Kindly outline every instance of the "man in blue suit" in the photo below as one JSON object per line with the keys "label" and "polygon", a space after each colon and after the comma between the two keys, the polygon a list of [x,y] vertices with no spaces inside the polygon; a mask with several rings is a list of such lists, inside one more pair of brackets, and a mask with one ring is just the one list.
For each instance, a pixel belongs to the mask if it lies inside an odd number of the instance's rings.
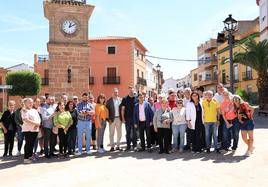
{"label": "man in blue suit", "polygon": [[138,94],[138,100],[139,102],[135,104],[134,111],[134,115],[133,119],[135,128],[138,128],[139,130],[140,137],[141,141],[141,147],[143,147],[139,150],[140,152],[145,151],[145,139],[144,132],[146,133],[147,143],[147,148],[149,152],[152,152],[151,147],[150,127],[150,126],[152,123],[153,119],[153,115],[154,115],[149,103],[145,101],[144,102],[144,97],[142,94]]}

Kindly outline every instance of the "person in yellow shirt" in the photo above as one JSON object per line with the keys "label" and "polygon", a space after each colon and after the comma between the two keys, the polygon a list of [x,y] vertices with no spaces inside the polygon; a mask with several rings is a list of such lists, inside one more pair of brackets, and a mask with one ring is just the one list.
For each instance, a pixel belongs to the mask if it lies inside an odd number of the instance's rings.
{"label": "person in yellow shirt", "polygon": [[207,153],[210,153],[211,143],[211,137],[213,137],[213,141],[214,147],[216,152],[219,153],[218,143],[217,138],[218,140],[217,133],[217,125],[219,114],[220,109],[220,105],[219,102],[214,99],[213,98],[213,92],[209,90],[209,91],[206,92],[206,100],[205,98],[202,102],[204,113],[203,117],[205,129],[205,137]]}
{"label": "person in yellow shirt", "polygon": [[107,120],[109,115],[108,110],[105,104],[106,103],[106,99],[104,94],[100,94],[97,99],[97,104],[95,110],[95,116],[96,116],[95,120],[95,124],[97,131],[97,140],[98,152],[102,154],[103,152],[104,154],[105,150],[103,146],[103,142],[105,129],[106,128]]}

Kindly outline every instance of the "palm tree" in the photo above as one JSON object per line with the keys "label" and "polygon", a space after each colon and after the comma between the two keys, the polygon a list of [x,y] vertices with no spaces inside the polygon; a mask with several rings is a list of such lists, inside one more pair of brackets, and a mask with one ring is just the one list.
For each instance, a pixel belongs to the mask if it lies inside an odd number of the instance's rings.
{"label": "palm tree", "polygon": [[268,42],[267,40],[261,41],[258,43],[252,38],[250,38],[245,44],[245,52],[235,55],[234,59],[234,63],[239,63],[248,66],[257,71],[258,76],[257,81],[257,85],[259,97],[259,105],[268,104]]}

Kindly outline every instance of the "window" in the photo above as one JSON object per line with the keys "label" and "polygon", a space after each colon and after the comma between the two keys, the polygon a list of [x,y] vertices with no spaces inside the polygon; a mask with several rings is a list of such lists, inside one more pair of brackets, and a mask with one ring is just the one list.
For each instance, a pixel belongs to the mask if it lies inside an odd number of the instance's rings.
{"label": "window", "polygon": [[239,78],[238,75],[239,77],[238,72],[238,65],[236,63],[234,66],[234,79],[236,82]]}
{"label": "window", "polygon": [[107,77],[116,77],[116,67],[108,67],[107,70]]}
{"label": "window", "polygon": [[225,84],[226,84],[226,74],[225,70],[226,69],[222,70],[222,83]]}
{"label": "window", "polygon": [[139,73],[139,69],[137,69],[137,77],[140,77]]}
{"label": "window", "polygon": [[2,85],[2,77],[0,77],[0,85]]}
{"label": "window", "polygon": [[142,71],[141,74],[142,80],[144,77],[144,73]]}
{"label": "window", "polygon": [[116,47],[114,46],[108,46],[107,50],[108,54],[116,54]]}
{"label": "window", "polygon": [[139,57],[140,53],[140,52],[137,48],[136,52],[136,56]]}
{"label": "window", "polygon": [[44,71],[44,78],[49,78],[49,71],[50,70],[46,69]]}
{"label": "window", "polygon": [[194,81],[197,81],[197,74],[194,74]]}

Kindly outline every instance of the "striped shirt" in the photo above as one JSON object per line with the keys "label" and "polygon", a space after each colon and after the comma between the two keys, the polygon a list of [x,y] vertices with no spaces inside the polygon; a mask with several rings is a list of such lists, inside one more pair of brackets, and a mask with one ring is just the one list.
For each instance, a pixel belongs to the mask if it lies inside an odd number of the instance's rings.
{"label": "striped shirt", "polygon": [[91,117],[90,115],[86,115],[84,116],[80,115],[81,113],[85,112],[85,113],[89,111],[93,111],[94,109],[94,108],[91,103],[87,102],[82,102],[84,101],[80,102],[77,106],[77,110],[79,115],[78,114],[78,120],[85,121],[91,121]]}

